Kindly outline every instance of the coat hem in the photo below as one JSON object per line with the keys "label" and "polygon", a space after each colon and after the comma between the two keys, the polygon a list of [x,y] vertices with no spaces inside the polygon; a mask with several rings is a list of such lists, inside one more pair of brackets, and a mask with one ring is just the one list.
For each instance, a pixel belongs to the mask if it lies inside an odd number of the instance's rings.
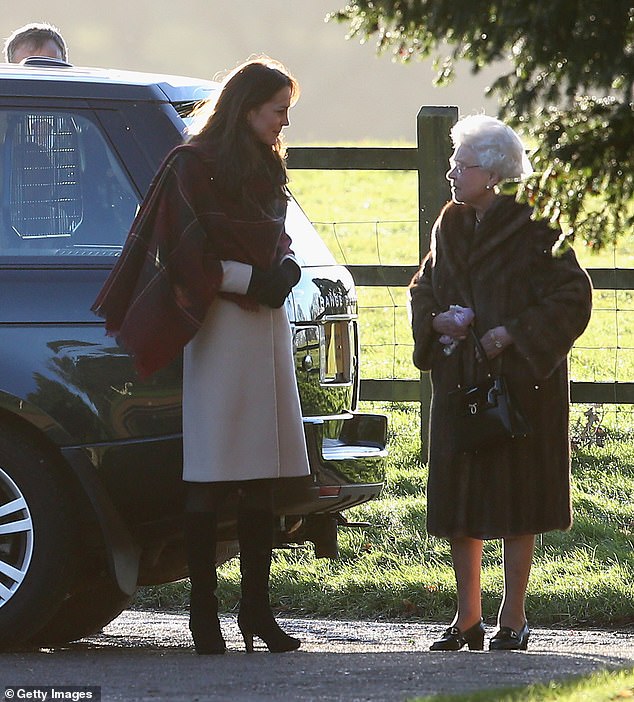
{"label": "coat hem", "polygon": [[435,537],[448,539],[466,537],[481,540],[491,540],[518,537],[530,535],[537,535],[547,533],[553,531],[560,531],[565,532],[570,530],[572,526],[572,521],[564,525],[554,525],[544,526],[536,529],[501,532],[477,532],[466,530],[439,530],[428,528],[428,534]]}

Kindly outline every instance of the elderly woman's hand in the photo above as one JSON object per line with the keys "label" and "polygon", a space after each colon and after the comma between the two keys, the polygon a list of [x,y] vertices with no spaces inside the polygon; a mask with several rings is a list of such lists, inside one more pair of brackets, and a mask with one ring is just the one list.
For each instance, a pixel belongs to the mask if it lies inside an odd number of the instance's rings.
{"label": "elderly woman's hand", "polygon": [[432,324],[434,330],[441,335],[449,337],[455,340],[464,340],[468,334],[469,326],[474,317],[473,312],[470,308],[464,308],[453,304],[447,311],[437,314],[434,318]]}
{"label": "elderly woman's hand", "polygon": [[480,340],[489,360],[493,359],[503,352],[507,347],[513,344],[513,340],[505,326],[498,326],[489,330],[482,336]]}

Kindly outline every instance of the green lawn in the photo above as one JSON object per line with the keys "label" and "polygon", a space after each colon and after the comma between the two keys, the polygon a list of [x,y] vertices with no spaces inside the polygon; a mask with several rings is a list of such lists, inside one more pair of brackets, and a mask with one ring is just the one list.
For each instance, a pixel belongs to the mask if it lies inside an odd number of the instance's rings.
{"label": "green lawn", "polygon": [[519,688],[491,689],[470,694],[434,695],[416,699],[409,702],[614,702],[634,699],[634,670],[604,671],[592,675],[564,681],[553,681],[547,684],[539,684],[524,686]]}

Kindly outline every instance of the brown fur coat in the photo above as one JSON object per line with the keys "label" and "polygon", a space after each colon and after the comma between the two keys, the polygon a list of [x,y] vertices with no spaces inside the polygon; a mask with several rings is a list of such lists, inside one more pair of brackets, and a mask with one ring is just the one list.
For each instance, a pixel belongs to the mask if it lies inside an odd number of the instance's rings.
{"label": "brown fur coat", "polygon": [[[415,365],[422,370],[431,370],[433,393],[431,413],[427,520],[429,533],[442,537],[467,536],[484,539],[565,529],[571,525],[569,440],[568,436],[569,402],[567,355],[575,339],[583,332],[590,318],[592,293],[590,281],[570,248],[557,246],[560,233],[531,218],[532,209],[508,196],[500,196],[476,229],[473,208],[449,202],[434,225],[431,249],[410,287]],[[505,325],[515,342],[494,361],[494,367],[504,373],[512,392],[532,426],[532,435],[471,454],[455,452],[448,424],[448,393],[462,383],[472,383],[483,378],[484,368],[476,361],[473,343],[465,339],[449,357],[445,355],[437,333],[432,328],[433,315],[446,310],[452,303],[472,308],[475,312],[474,326],[479,337],[497,325]]]}

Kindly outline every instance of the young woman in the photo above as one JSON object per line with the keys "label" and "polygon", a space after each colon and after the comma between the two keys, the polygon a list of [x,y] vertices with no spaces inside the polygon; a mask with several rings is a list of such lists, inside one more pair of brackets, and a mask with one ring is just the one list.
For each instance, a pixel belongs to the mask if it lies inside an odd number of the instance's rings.
{"label": "young woman", "polygon": [[300,93],[296,82],[280,64],[264,58],[244,63],[226,78],[217,101],[200,107],[198,123],[203,125],[185,144],[173,150],[161,168],[134,223],[120,260],[92,309],[106,318],[106,326],[134,356],[138,372],[144,377],[169,362],[184,349],[183,408],[184,478],[187,488],[185,533],[191,589],[190,628],[198,654],[222,654],[226,648],[217,614],[215,553],[218,512],[228,498],[237,499],[242,594],[238,622],[248,652],[253,650],[253,636],[259,636],[272,652],[297,649],[301,642],[281,631],[270,610],[268,589],[273,533],[272,489],[278,480],[309,475],[309,470],[293,361],[290,325],[282,304],[301,275],[284,228],[288,192],[281,131],[289,124],[288,113]]}

